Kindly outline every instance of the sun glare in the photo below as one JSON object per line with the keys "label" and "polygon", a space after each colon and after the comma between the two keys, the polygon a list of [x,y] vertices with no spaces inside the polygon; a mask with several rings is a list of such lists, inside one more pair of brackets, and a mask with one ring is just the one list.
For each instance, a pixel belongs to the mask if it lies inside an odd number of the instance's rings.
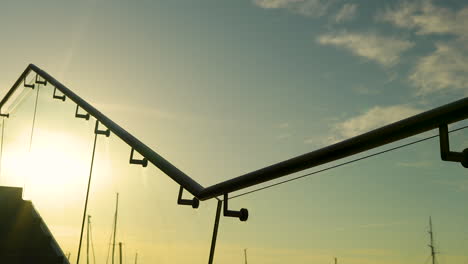
{"label": "sun glare", "polygon": [[73,203],[75,199],[80,198],[86,184],[87,176],[89,169],[89,150],[85,154],[83,151],[83,143],[81,139],[73,137],[67,133],[55,132],[44,130],[36,130],[30,151],[18,151],[11,154],[8,160],[11,170],[9,174],[15,183],[22,182],[24,188],[23,199],[33,200],[37,204],[52,206],[65,206],[69,203]]}

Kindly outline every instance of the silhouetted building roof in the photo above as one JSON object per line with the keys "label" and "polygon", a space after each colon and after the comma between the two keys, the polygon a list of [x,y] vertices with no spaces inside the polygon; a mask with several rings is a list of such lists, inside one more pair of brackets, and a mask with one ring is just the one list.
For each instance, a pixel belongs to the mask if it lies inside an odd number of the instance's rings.
{"label": "silhouetted building roof", "polygon": [[53,264],[70,264],[64,255],[62,251],[44,222],[33,206],[31,201],[26,201],[22,199],[22,188],[0,186],[0,263],[11,264],[40,264],[44,263]]}

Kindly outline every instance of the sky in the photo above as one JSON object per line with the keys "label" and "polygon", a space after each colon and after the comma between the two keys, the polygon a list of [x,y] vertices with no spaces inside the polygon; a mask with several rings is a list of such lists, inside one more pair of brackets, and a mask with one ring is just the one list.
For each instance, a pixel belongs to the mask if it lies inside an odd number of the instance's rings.
{"label": "sky", "polygon": [[[468,3],[455,0],[384,1],[306,0],[184,0],[134,1],[112,0],[57,1],[5,0],[0,4],[0,97],[5,94],[29,63],[33,63],[53,76],[205,187],[354,136],[401,119],[468,96]],[[356,264],[377,263],[428,263],[428,218],[432,215],[439,263],[468,263],[468,213],[465,206],[468,196],[467,171],[458,164],[440,161],[438,140],[430,140],[409,147],[234,199],[229,203],[232,208],[249,208],[250,218],[245,224],[225,216],[221,219],[215,263],[242,263],[246,247],[250,263],[333,263],[334,256],[342,263]],[[152,165],[145,168],[127,164],[130,148],[116,137],[98,137],[89,205],[97,260],[103,262],[107,254],[117,191],[120,196],[118,238],[123,242],[126,262],[131,262],[138,251],[139,263],[205,263],[208,257],[216,205],[214,200],[202,202],[198,210],[175,205],[179,187]],[[25,197],[32,200],[64,250],[75,259],[92,150],[94,121],[74,119],[75,105],[68,100],[61,102],[52,98],[53,89],[50,84],[37,90],[23,89],[4,124],[0,184],[25,187]],[[468,132],[451,133],[451,147],[458,152],[468,147]],[[362,154],[358,157],[437,133],[430,132]],[[328,166],[326,165],[283,178],[288,179]],[[32,123],[36,96],[38,103],[33,130]],[[451,127],[456,128],[468,124],[462,120]]]}

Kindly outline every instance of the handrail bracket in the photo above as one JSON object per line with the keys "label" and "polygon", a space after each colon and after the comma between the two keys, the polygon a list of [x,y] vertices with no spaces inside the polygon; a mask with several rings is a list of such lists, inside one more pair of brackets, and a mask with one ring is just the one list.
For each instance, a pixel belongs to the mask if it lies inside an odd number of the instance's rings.
{"label": "handrail bracket", "polygon": [[75,113],[75,117],[77,118],[81,118],[84,119],[89,120],[90,116],[90,114],[89,113],[83,114],[78,113],[79,111],[79,106],[78,103],[76,109]]}
{"label": "handrail bracket", "polygon": [[35,84],[34,83],[30,84],[27,84],[26,81],[26,75],[23,80],[23,83],[24,87],[30,88],[33,89],[35,88]]}
{"label": "handrail bracket", "polygon": [[55,87],[54,86],[53,97],[54,99],[58,99],[64,101],[66,100],[66,96],[65,95],[61,95],[61,96],[56,94],[56,92],[57,88]]}
{"label": "handrail bracket", "polygon": [[465,149],[461,152],[455,152],[450,150],[450,146],[448,130],[448,126],[447,124],[443,124],[439,126],[440,151],[441,153],[441,159],[445,161],[457,162],[461,163],[462,167],[468,168],[468,148]]}
{"label": "handrail bracket", "polygon": [[97,135],[106,135],[104,136],[109,137],[110,135],[110,129],[107,128],[106,130],[100,130],[99,127],[99,120],[96,120],[96,123],[94,133]]}
{"label": "handrail bracket", "polygon": [[40,74],[36,74],[35,83],[44,85],[45,86],[47,85],[47,81],[46,79],[42,80],[40,80],[39,75]]}
{"label": "handrail bracket", "polygon": [[134,159],[134,148],[132,148],[131,151],[129,163],[130,161],[130,164],[136,164],[144,166],[142,167],[147,167],[148,163],[148,162],[147,158],[144,158],[140,160],[138,159]]}
{"label": "handrail bracket", "polygon": [[184,190],[182,186],[180,186],[177,203],[180,205],[189,205],[193,208],[195,209],[199,207],[199,200],[195,197],[191,200],[187,199],[183,199],[182,197],[183,191]]}
{"label": "handrail bracket", "polygon": [[245,208],[241,208],[240,211],[236,211],[230,210],[228,208],[228,203],[229,197],[228,199],[228,194],[224,194],[224,198],[223,200],[224,204],[223,211],[223,215],[227,217],[234,217],[239,218],[240,221],[247,221],[249,214],[247,209]]}

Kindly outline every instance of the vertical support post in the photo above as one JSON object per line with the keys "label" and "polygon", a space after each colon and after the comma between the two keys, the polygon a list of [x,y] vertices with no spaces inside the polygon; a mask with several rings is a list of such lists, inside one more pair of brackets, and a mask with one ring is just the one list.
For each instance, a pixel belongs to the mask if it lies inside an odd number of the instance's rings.
{"label": "vertical support post", "polygon": [[213,233],[210,251],[209,261],[208,264],[212,264],[213,262],[216,244],[218,230],[221,212],[222,205],[222,201],[218,199],[216,215],[215,220]]}
{"label": "vertical support post", "polygon": [[450,152],[450,146],[448,134],[448,126],[445,124],[439,126],[439,141],[440,145],[441,155],[442,160],[447,160],[449,156]]}

